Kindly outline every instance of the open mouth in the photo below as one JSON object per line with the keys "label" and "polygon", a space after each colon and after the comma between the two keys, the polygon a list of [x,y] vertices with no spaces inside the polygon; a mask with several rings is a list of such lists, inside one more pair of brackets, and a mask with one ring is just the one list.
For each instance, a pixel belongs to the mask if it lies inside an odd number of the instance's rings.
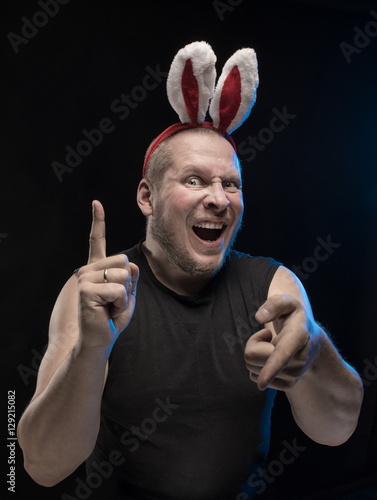
{"label": "open mouth", "polygon": [[213,223],[205,222],[198,225],[194,225],[192,228],[197,237],[204,241],[211,242],[215,241],[219,239],[226,227],[226,225],[222,223]]}

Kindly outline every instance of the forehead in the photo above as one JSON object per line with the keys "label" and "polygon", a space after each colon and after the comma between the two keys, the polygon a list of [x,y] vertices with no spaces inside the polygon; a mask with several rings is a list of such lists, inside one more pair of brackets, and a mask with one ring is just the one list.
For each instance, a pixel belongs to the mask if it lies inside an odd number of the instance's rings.
{"label": "forehead", "polygon": [[229,175],[241,177],[240,165],[236,153],[231,145],[226,139],[215,133],[203,133],[193,130],[189,130],[180,133],[170,139],[169,144],[171,150],[172,160],[171,173],[177,173],[192,169],[201,170],[208,174],[215,176],[225,176]]}

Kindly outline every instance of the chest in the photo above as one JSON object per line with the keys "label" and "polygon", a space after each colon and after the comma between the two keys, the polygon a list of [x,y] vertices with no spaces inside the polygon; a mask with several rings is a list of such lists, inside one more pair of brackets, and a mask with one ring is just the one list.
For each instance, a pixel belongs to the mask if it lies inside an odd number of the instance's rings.
{"label": "chest", "polygon": [[228,408],[250,404],[251,398],[259,398],[260,393],[249,377],[243,357],[245,341],[260,327],[252,319],[257,307],[249,297],[245,297],[241,290],[216,289],[203,300],[193,301],[183,301],[141,283],[138,292],[138,300],[132,322],[116,341],[110,361],[110,368],[104,398],[111,400],[111,412],[137,419],[153,410],[156,398],[172,400],[183,409],[209,409]]}

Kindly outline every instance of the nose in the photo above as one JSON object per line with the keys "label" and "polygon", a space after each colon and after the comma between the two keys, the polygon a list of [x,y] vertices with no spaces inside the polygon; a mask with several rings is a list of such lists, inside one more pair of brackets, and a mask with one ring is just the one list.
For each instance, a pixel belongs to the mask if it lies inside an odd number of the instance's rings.
{"label": "nose", "polygon": [[209,208],[217,210],[222,211],[226,209],[230,203],[229,199],[228,199],[221,183],[215,183],[207,187],[207,194],[204,200],[204,204],[205,208]]}

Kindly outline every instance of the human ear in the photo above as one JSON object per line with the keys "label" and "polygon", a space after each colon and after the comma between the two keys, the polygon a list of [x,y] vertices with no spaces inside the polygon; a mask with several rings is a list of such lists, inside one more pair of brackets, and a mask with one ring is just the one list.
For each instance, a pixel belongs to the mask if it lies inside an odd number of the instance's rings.
{"label": "human ear", "polygon": [[150,184],[147,179],[143,178],[140,182],[138,187],[137,194],[137,202],[140,209],[144,216],[148,216],[152,215],[153,211],[152,202],[152,189]]}

